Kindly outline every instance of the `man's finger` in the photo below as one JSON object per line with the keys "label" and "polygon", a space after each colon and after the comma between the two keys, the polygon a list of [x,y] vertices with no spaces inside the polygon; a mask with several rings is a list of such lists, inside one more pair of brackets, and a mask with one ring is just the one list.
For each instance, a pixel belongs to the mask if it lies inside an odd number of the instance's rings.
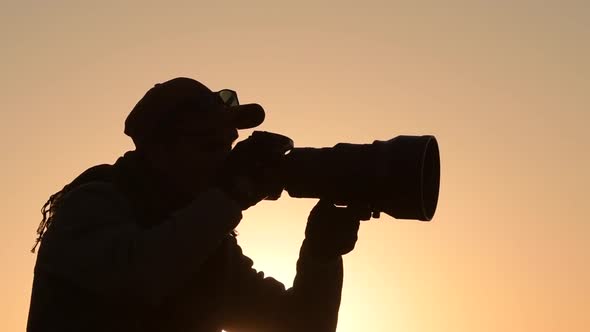
{"label": "man's finger", "polygon": [[347,209],[353,218],[366,221],[366,220],[370,220],[372,215],[372,209],[366,204],[359,204],[351,203],[351,204],[347,206]]}

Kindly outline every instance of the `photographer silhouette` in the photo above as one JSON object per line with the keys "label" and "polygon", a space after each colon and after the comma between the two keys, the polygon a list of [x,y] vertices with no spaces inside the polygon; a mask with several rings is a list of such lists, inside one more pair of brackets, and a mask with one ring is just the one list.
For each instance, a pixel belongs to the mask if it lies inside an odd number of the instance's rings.
{"label": "photographer silhouette", "polygon": [[43,220],[38,229],[39,250],[36,264],[27,330],[33,331],[244,331],[335,331],[341,295],[343,272],[341,256],[354,249],[360,220],[370,219],[371,211],[364,207],[338,207],[328,201],[320,200],[310,213],[297,265],[297,272],[292,289],[287,289],[279,282],[252,268],[253,262],[243,254],[233,231],[242,219],[242,211],[275,193],[267,184],[275,174],[271,171],[261,171],[261,164],[267,164],[267,156],[249,152],[253,147],[240,143],[232,150],[240,129],[256,127],[264,121],[264,110],[257,104],[239,105],[236,94],[230,90],[213,91],[193,79],[179,77],[154,86],[136,105],[125,122],[125,133],[133,139],[136,149],[125,153],[112,164],[97,165],[88,169],[50,198],[43,208]]}

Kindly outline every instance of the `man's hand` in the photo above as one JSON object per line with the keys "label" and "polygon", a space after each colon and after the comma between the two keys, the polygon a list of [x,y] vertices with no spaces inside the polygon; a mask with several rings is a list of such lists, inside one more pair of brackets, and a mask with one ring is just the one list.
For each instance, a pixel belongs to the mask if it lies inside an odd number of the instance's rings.
{"label": "man's hand", "polygon": [[266,198],[268,194],[255,180],[248,176],[242,175],[235,175],[222,182],[221,186],[222,190],[228,194],[231,198],[237,202],[242,210],[246,210],[250,207],[255,205],[262,200]]}
{"label": "man's hand", "polygon": [[230,153],[224,169],[221,174],[220,182],[222,189],[238,202],[243,211],[266,198],[278,199],[283,189],[282,185],[280,168],[283,161],[285,152],[293,147],[293,143],[287,136],[266,132],[254,132],[250,137],[237,143]]}
{"label": "man's hand", "polygon": [[338,207],[326,200],[320,200],[315,206],[310,213],[305,231],[306,241],[310,247],[310,254],[321,260],[327,261],[348,253],[354,249],[358,237],[357,235],[360,224],[360,220],[369,220],[371,217],[371,210],[368,206],[358,205],[350,205],[346,207]]}

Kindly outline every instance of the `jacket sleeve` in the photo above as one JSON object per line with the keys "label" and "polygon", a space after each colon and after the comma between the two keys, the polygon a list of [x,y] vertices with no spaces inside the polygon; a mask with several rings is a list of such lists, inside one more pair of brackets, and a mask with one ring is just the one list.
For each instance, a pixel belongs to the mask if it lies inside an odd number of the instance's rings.
{"label": "jacket sleeve", "polygon": [[343,265],[341,256],[330,262],[320,262],[315,260],[304,241],[300,251],[293,287],[286,289],[283,284],[272,278],[264,276],[264,272],[258,272],[252,268],[253,262],[247,257],[243,255],[239,245],[235,245],[234,265],[235,273],[234,283],[230,287],[223,324],[224,329],[231,332],[247,332],[254,331],[269,332],[290,331],[331,332],[336,330],[343,278]]}
{"label": "jacket sleeve", "polygon": [[127,201],[112,185],[103,183],[89,183],[78,188],[65,195],[53,222],[45,234],[38,256],[35,272],[48,273],[73,283],[82,288],[109,297],[122,298],[122,294],[155,304],[186,282],[199,270],[200,266],[217,248],[220,243],[239,222],[242,216],[239,207],[220,190],[214,189],[204,192],[186,207],[171,215],[169,220],[149,229],[139,228]]}

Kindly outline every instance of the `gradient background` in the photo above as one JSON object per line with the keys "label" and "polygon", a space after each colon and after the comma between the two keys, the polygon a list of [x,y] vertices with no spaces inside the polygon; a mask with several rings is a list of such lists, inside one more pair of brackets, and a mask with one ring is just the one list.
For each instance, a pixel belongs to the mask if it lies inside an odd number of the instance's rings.
{"label": "gradient background", "polygon": [[[590,195],[590,141],[585,131],[590,123],[590,3],[586,1],[359,1],[353,2],[280,1],[193,1],[160,3],[121,1],[1,1],[0,153],[2,160],[0,203],[0,331],[25,330],[35,256],[29,253],[41,215],[39,211],[46,198],[91,165],[111,162],[134,145],[122,132],[124,119],[140,97],[154,84],[177,76],[195,77],[213,89],[234,88],[243,102],[258,102],[266,108],[267,120],[259,129],[287,134],[300,146],[328,147],[338,142],[367,143],[400,135],[434,134],[440,142],[443,179],[438,210],[433,222],[397,221],[387,216],[362,225],[356,250],[345,257],[345,284],[338,331],[395,331],[418,332],[451,331],[590,331],[590,227],[586,209]],[[239,229],[239,242],[259,268],[290,286],[307,215],[316,200],[292,199],[286,195],[277,202],[265,202],[247,211]]]}

